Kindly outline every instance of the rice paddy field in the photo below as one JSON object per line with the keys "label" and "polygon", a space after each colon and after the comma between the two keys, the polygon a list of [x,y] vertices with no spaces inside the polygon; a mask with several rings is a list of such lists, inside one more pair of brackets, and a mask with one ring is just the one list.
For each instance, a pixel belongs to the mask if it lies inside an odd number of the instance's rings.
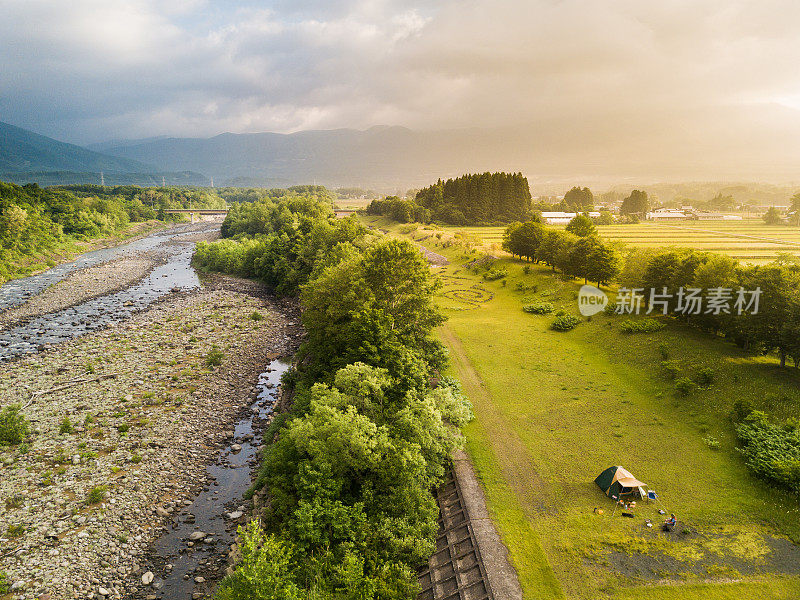
{"label": "rice paddy field", "polygon": [[[767,226],[759,219],[738,221],[690,221],[677,223],[648,222],[632,225],[614,225],[597,227],[602,239],[631,246],[650,248],[659,248],[667,246],[680,246],[721,253],[749,264],[762,264],[773,261],[779,254],[786,253],[800,256],[800,227],[782,226]],[[460,232],[481,243],[487,248],[499,248],[505,227],[449,227],[447,231]]]}

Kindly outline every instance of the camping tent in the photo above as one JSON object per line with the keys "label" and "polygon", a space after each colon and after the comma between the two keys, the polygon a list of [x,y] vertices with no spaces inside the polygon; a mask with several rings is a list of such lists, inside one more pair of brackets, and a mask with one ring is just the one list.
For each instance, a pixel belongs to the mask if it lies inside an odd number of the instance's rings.
{"label": "camping tent", "polygon": [[638,480],[629,472],[621,466],[612,466],[605,470],[595,479],[595,483],[600,487],[607,496],[619,498],[623,494],[633,493],[638,488],[645,488],[646,484]]}

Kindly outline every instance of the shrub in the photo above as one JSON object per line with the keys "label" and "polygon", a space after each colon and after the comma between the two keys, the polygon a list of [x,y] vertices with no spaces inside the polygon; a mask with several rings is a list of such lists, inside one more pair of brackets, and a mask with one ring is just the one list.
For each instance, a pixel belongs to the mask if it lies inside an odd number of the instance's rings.
{"label": "shrub", "polygon": [[10,592],[11,585],[8,580],[5,572],[0,571],[0,594],[6,594]]}
{"label": "shrub", "polygon": [[483,275],[484,280],[493,281],[505,278],[508,274],[506,269],[502,269],[491,268],[485,273]]}
{"label": "shrub", "polygon": [[86,503],[89,505],[97,504],[103,500],[108,489],[106,485],[100,485],[102,486],[97,486],[91,489],[87,497]]}
{"label": "shrub", "polygon": [[279,598],[302,598],[301,589],[293,582],[291,565],[292,549],[290,545],[274,536],[266,534],[256,521],[251,521],[246,528],[239,527],[238,532],[240,536],[242,560],[235,573],[222,581],[217,594],[218,600],[240,600],[246,598],[252,600],[275,600]]}
{"label": "shrub", "polygon": [[514,289],[517,291],[522,292],[526,292],[531,291],[535,294],[538,290],[538,286],[535,284],[529,284],[522,282],[516,282]]}
{"label": "shrub", "polygon": [[630,334],[637,333],[652,333],[662,330],[666,325],[663,323],[654,319],[641,319],[637,320],[631,319],[627,319],[619,324],[621,332]]}
{"label": "shrub", "polygon": [[744,456],[747,466],[757,475],[780,484],[795,492],[800,491],[800,431],[793,427],[771,423],[766,414],[760,411],[752,411],[743,421],[736,426],[736,433],[743,445],[740,449]]}
{"label": "shrub", "polygon": [[720,444],[719,440],[715,437],[710,435],[703,438],[703,441],[709,449],[715,450],[719,448]]}
{"label": "shrub", "polygon": [[221,364],[224,357],[224,353],[215,345],[214,345],[207,355],[205,361],[206,366],[211,367],[219,366]]}
{"label": "shrub", "polygon": [[702,368],[698,373],[696,377],[696,383],[701,387],[707,388],[713,383],[714,379],[715,372],[710,368]]}
{"label": "shrub", "polygon": [[25,417],[21,413],[21,406],[17,404],[5,407],[0,414],[0,445],[15,445],[21,443],[29,431],[29,425]]}
{"label": "shrub", "polygon": [[25,497],[21,494],[17,494],[5,500],[5,506],[7,510],[21,508],[24,504]]}
{"label": "shrub", "polygon": [[665,375],[670,379],[675,379],[680,371],[680,369],[676,361],[672,360],[665,360],[661,362],[661,366],[664,371]]}
{"label": "shrub", "polygon": [[21,524],[15,525],[9,525],[7,530],[7,534],[9,538],[18,538],[24,535],[25,531],[25,526]]}
{"label": "shrub", "polygon": [[696,386],[695,382],[685,376],[675,382],[675,389],[683,396],[687,396],[694,390]]}
{"label": "shrub", "polygon": [[667,345],[665,344],[660,344],[659,347],[659,352],[662,359],[666,361],[670,358],[669,349]]}
{"label": "shrub", "polygon": [[573,315],[563,315],[556,318],[553,322],[550,327],[552,330],[564,332],[572,330],[580,323],[581,319]]}
{"label": "shrub", "polygon": [[257,311],[255,311],[250,315],[250,319],[254,321],[262,321],[264,318],[262,314]]}
{"label": "shrub", "polygon": [[68,417],[65,417],[60,424],[59,433],[63,435],[67,434],[71,434],[75,431],[73,425]]}
{"label": "shrub", "polygon": [[752,413],[754,409],[752,404],[748,399],[739,398],[734,401],[731,413],[731,419],[736,423],[743,421]]}
{"label": "shrub", "polygon": [[523,273],[526,275],[530,274],[531,270],[530,265],[524,265],[523,268]]}
{"label": "shrub", "polygon": [[124,423],[116,427],[118,431],[121,435],[124,435],[129,431],[130,427],[130,425],[126,423]]}
{"label": "shrub", "polygon": [[548,314],[553,312],[554,308],[552,304],[547,302],[539,302],[523,306],[523,310],[528,313],[541,315]]}

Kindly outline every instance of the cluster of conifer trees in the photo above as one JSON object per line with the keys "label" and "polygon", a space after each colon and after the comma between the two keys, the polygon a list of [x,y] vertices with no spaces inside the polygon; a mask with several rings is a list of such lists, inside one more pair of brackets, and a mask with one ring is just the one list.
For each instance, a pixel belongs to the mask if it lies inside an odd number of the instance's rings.
{"label": "cluster of conifer trees", "polygon": [[425,222],[435,221],[455,225],[478,225],[516,221],[524,219],[530,215],[532,199],[527,179],[520,173],[487,173],[471,174],[444,181],[440,179],[434,184],[419,191],[413,201],[394,198],[374,201],[366,211],[370,214],[382,214],[403,222],[414,220]]}

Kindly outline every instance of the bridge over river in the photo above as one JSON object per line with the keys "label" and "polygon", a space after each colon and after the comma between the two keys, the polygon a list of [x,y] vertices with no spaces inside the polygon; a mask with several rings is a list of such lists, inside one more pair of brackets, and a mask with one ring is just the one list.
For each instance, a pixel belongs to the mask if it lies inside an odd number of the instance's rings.
{"label": "bridge over river", "polygon": [[190,209],[165,209],[165,214],[189,214],[191,222],[195,223],[195,215],[200,217],[207,216],[226,216],[228,212],[228,208],[222,209],[199,208],[201,209],[188,208]]}

